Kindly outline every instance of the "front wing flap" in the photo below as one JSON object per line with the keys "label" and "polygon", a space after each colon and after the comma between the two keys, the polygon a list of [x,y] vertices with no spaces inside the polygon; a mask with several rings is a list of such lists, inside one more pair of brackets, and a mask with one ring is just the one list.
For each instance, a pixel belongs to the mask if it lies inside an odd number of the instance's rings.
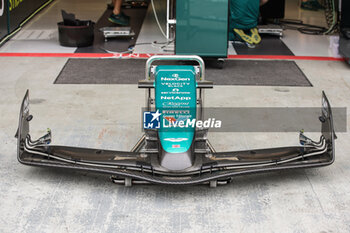
{"label": "front wing flap", "polygon": [[[51,131],[33,142],[29,133],[29,122],[33,118],[29,111],[29,91],[27,91],[21,105],[18,130],[16,134],[17,140],[17,158],[20,163],[28,165],[65,168],[104,173],[119,177],[159,184],[170,184],[179,185],[204,183],[216,180],[223,180],[237,175],[286,169],[316,167],[329,165],[334,162],[334,141],[336,137],[334,131],[331,106],[324,92],[322,94],[322,116],[320,116],[322,134],[318,142],[313,141],[301,133],[300,140],[304,145],[300,146],[254,150],[231,152],[216,152],[210,149],[208,140],[197,140],[196,143],[206,150],[194,150],[195,158],[194,165],[187,169],[179,171],[168,170],[159,165],[159,151],[146,149],[148,144],[155,143],[155,148],[159,147],[158,142],[142,142],[147,145],[142,149],[129,152],[59,146],[48,145],[51,141]],[[149,134],[144,138],[150,138]]]}

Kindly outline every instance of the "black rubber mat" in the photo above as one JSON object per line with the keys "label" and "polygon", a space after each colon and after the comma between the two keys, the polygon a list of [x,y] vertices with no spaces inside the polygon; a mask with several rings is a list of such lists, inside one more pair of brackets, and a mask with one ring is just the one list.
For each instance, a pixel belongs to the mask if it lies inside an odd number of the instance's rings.
{"label": "black rubber mat", "polygon": [[294,56],[294,55],[290,49],[285,45],[283,41],[278,38],[280,37],[272,36],[262,36],[262,40],[261,43],[254,48],[248,48],[247,45],[240,43],[241,44],[233,43],[233,46],[236,51],[238,55],[279,55]]}
{"label": "black rubber mat", "polygon": [[103,27],[113,27],[117,26],[108,20],[108,19],[112,11],[107,9],[104,13],[96,23],[94,32],[95,34],[94,38],[94,42],[92,46],[86,47],[77,48],[76,53],[106,53],[106,50],[118,53],[118,52],[122,52],[127,51],[130,46],[135,44],[143,23],[147,10],[147,8],[132,8],[130,9],[123,9],[123,11],[126,15],[130,16],[130,26],[135,33],[135,36],[132,38],[111,38],[106,42],[102,32],[99,29]]}
{"label": "black rubber mat", "polygon": [[[249,85],[272,86],[312,86],[307,78],[294,61],[263,61],[241,60],[227,60],[223,69],[206,68],[206,79],[213,81],[215,85]],[[145,59],[69,59],[61,72],[57,78],[54,84],[137,84],[138,80],[145,79]]]}

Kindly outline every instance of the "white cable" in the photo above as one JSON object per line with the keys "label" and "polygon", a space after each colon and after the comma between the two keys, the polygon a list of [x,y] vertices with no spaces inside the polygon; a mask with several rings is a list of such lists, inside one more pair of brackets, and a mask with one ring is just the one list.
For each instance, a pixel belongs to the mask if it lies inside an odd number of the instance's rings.
{"label": "white cable", "polygon": [[155,1],[151,0],[151,3],[155,19],[160,30],[162,34],[166,39],[168,42],[169,40],[166,35],[163,29],[160,24],[160,22],[159,22],[157,13],[155,9],[154,2]]}
{"label": "white cable", "polygon": [[115,51],[108,50],[103,47],[100,47],[101,50],[103,50],[108,53],[117,54],[126,54],[134,51],[134,48],[130,49],[129,49],[126,51],[119,52]]}

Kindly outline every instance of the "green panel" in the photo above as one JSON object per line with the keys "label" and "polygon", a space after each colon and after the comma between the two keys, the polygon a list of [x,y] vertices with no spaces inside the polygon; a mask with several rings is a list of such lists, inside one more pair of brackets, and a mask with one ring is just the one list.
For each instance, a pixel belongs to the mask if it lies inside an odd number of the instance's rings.
{"label": "green panel", "polygon": [[[159,130],[159,136],[162,147],[166,152],[173,153],[184,153],[190,149],[194,135],[195,127],[186,127],[186,122],[191,121],[196,119],[196,81],[195,68],[192,66],[165,66],[161,65],[156,67],[155,78],[155,98],[156,108],[161,114],[160,118],[161,122],[161,127]],[[184,127],[180,127],[178,124],[184,124]]]}
{"label": "green panel", "polygon": [[176,54],[181,55],[197,55],[205,57],[227,57],[228,39],[228,7],[229,5],[228,0],[176,0]]}

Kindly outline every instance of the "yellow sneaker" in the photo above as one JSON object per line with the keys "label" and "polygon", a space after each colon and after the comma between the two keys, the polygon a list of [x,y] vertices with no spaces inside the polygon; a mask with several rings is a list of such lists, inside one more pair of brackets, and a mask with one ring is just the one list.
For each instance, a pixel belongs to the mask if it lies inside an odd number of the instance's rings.
{"label": "yellow sneaker", "polygon": [[259,44],[261,42],[261,38],[260,36],[257,28],[253,28],[249,31],[251,31],[251,35],[252,39],[255,44]]}
{"label": "yellow sneaker", "polygon": [[244,31],[240,29],[233,29],[234,31],[241,39],[249,44],[254,44],[253,38],[250,36],[244,33]]}

